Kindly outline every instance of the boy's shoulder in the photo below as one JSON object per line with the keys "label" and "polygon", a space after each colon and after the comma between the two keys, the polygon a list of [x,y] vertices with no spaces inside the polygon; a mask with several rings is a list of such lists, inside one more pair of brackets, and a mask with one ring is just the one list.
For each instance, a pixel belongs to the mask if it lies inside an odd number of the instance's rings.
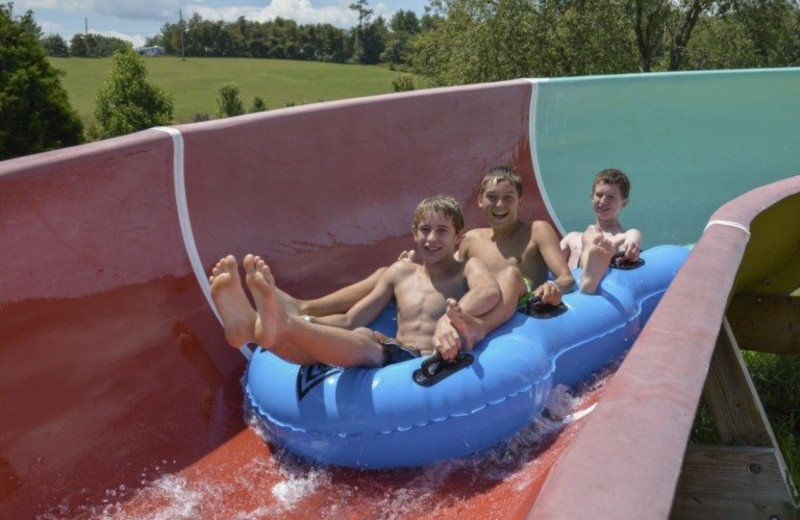
{"label": "boy's shoulder", "polygon": [[555,233],[555,229],[550,222],[543,220],[535,220],[529,224],[530,235],[533,241],[537,242],[540,240],[551,240]]}
{"label": "boy's shoulder", "polygon": [[493,230],[489,227],[485,227],[481,228],[474,228],[469,230],[464,233],[464,239],[475,239],[484,238],[487,236],[491,236]]}

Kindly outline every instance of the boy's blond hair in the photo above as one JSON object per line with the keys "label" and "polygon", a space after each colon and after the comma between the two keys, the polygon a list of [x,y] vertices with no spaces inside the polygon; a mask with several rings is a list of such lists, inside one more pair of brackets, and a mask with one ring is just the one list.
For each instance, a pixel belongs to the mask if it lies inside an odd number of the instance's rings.
{"label": "boy's blond hair", "polygon": [[462,209],[460,203],[453,197],[449,195],[440,194],[425,199],[420,202],[415,210],[413,215],[412,230],[416,231],[419,224],[425,214],[431,212],[440,214],[452,221],[456,234],[460,234],[464,227],[464,218]]}
{"label": "boy's blond hair", "polygon": [[509,182],[515,189],[520,198],[522,195],[522,178],[512,169],[505,166],[498,166],[490,169],[484,176],[481,182],[479,195],[483,195],[486,190],[489,183],[493,181],[495,184],[504,181]]}

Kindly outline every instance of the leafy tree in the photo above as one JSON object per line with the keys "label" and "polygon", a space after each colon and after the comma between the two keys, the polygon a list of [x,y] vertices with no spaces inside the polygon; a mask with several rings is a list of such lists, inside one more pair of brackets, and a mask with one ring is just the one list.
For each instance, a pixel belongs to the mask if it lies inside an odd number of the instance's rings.
{"label": "leafy tree", "polygon": [[375,21],[366,25],[360,35],[360,38],[356,38],[353,58],[356,62],[364,64],[376,64],[380,62],[380,56],[384,52],[386,41],[388,37],[388,30],[385,23],[385,19],[379,16]]}
{"label": "leafy tree", "polygon": [[267,107],[263,99],[256,95],[253,99],[252,106],[250,110],[251,113],[266,111]]}
{"label": "leafy tree", "polygon": [[415,12],[410,10],[406,11],[401,9],[394,13],[389,22],[389,27],[393,33],[403,32],[410,35],[414,35],[420,31],[420,23]]}
{"label": "leafy tree", "polygon": [[392,64],[410,64],[411,60],[411,56],[412,44],[415,37],[420,31],[420,23],[416,15],[413,11],[398,10],[391,18],[389,24],[390,32],[386,38],[384,50],[380,55],[380,62]]}
{"label": "leafy tree", "polygon": [[41,31],[35,22],[31,10],[19,18],[12,17],[13,4],[0,3],[0,159],[6,159],[77,144],[82,142],[83,126],[77,114],[69,104],[67,94],[60,83],[60,77],[63,73],[53,68],[49,63],[40,41]]}
{"label": "leafy tree", "polygon": [[358,20],[357,29],[362,32],[364,29],[370,22],[373,10],[369,8],[369,4],[368,0],[356,0],[348,6],[350,9],[356,11],[358,14]]}
{"label": "leafy tree", "polygon": [[119,38],[102,36],[98,34],[89,33],[87,34],[77,34],[73,36],[70,45],[70,53],[76,57],[106,57],[111,56],[114,52],[123,50],[131,47],[130,43]]}
{"label": "leafy tree", "polygon": [[392,80],[392,90],[395,92],[411,91],[415,89],[413,77],[407,74],[403,74]]}
{"label": "leafy tree", "polygon": [[173,116],[173,103],[171,97],[156,85],[148,81],[146,67],[143,59],[132,48],[128,47],[114,53],[112,66],[108,77],[101,87],[96,98],[95,116],[100,126],[100,137],[105,138],[122,135],[156,126],[171,124]]}
{"label": "leafy tree", "polygon": [[563,76],[727,66],[782,66],[800,63],[800,9],[794,0],[431,0],[429,13],[421,20],[422,31],[413,44],[413,63],[415,71],[430,78],[434,84],[461,84],[529,76]]}
{"label": "leafy tree", "polygon": [[240,89],[237,83],[230,82],[223,85],[219,88],[217,102],[218,109],[216,114],[221,118],[237,116],[245,113],[243,104],[239,96]]}
{"label": "leafy tree", "polygon": [[368,0],[357,0],[349,5],[350,9],[358,12],[358,23],[353,32],[353,47],[352,60],[354,63],[369,64],[374,64],[379,62],[381,53],[384,51],[388,31],[385,20],[379,16],[373,23],[372,18],[373,10],[368,7]]}
{"label": "leafy tree", "polygon": [[69,54],[69,50],[64,39],[59,34],[50,34],[41,39],[41,42],[48,56],[59,57],[67,57]]}

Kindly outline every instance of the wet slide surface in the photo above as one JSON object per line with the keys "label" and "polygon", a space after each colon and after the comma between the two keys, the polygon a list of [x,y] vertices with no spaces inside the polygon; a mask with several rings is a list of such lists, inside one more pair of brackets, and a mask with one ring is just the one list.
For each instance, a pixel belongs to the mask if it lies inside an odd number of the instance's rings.
{"label": "wet slide surface", "polygon": [[87,502],[83,505],[79,494],[68,504],[45,512],[44,518],[99,518],[116,519],[195,518],[227,520],[232,518],[415,519],[473,518],[489,520],[518,517],[529,509],[536,490],[540,488],[553,465],[580,430],[602,392],[604,383],[602,379],[572,395],[563,386],[549,404],[555,410],[506,443],[476,456],[442,463],[423,468],[392,471],[364,471],[315,466],[269,444],[253,429],[244,430],[228,441],[225,446],[189,468],[176,472],[168,459],[155,468],[145,468],[140,475],[142,485],[134,487],[114,486],[107,489],[101,504]]}

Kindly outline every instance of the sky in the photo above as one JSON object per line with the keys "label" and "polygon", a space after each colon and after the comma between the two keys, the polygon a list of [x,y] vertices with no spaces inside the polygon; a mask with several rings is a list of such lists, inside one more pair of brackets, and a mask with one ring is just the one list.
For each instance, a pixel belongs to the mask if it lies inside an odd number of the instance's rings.
{"label": "sky", "polygon": [[[144,45],[146,38],[157,35],[165,23],[178,23],[181,11],[185,21],[196,13],[206,20],[232,21],[242,16],[251,21],[267,21],[279,16],[294,20],[301,24],[328,23],[341,28],[348,28],[356,25],[357,13],[348,7],[353,0],[106,0],[12,0],[14,4],[13,12],[17,17],[32,9],[34,18],[45,34],[60,34],[68,44],[74,34],[84,32],[88,25],[88,32],[131,41],[135,47]],[[370,0],[369,7],[374,11],[373,16],[383,15],[387,19],[398,10],[412,10],[422,17],[427,0]]]}

